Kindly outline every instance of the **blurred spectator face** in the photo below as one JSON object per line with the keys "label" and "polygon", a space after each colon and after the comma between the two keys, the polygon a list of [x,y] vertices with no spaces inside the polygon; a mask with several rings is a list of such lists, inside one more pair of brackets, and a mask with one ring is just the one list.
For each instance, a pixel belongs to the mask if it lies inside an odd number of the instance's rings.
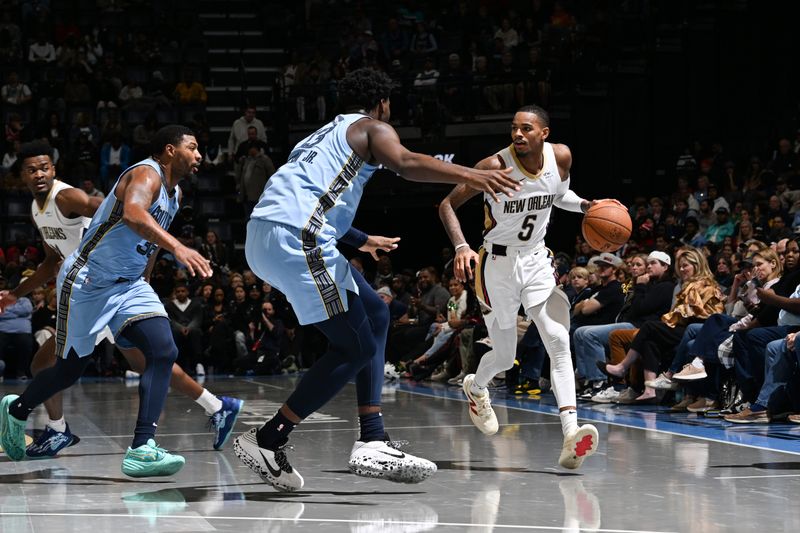
{"label": "blurred spectator face", "polygon": [[237,286],[234,290],[234,296],[235,300],[237,303],[241,303],[245,301],[246,293],[243,286]]}
{"label": "blurred spectator face", "polygon": [[700,207],[700,211],[705,214],[709,212],[711,208],[711,203],[706,200],[702,200],[699,205]]}
{"label": "blurred spectator face", "polygon": [[272,291],[272,287],[269,283],[265,282],[263,282],[262,285],[262,293],[266,294],[264,295],[271,293]]}
{"label": "blurred spectator face", "polygon": [[668,271],[669,266],[656,259],[647,259],[646,273],[652,278],[660,278]]}
{"label": "blurred spectator face", "polygon": [[257,128],[253,127],[249,127],[247,131],[248,142],[249,141],[256,141],[257,139]]}
{"label": "blurred spectator face", "polygon": [[217,241],[217,236],[215,232],[213,231],[208,231],[206,235],[206,242],[210,245],[214,245]]}
{"label": "blurred spectator face", "polygon": [[513,62],[513,56],[510,51],[507,51],[503,53],[501,61],[502,61],[502,65],[505,67],[511,67]]}
{"label": "blurred spectator face", "polygon": [[774,195],[770,197],[769,202],[769,206],[770,210],[777,211],[781,209],[781,204],[780,199],[776,196]]}
{"label": "blurred spectator face", "polygon": [[728,263],[724,258],[720,258],[717,263],[717,268],[716,270],[718,274],[725,275],[730,274],[730,267]]}
{"label": "blurred spectator face", "polygon": [[700,175],[697,180],[697,188],[701,190],[703,190],[707,188],[709,183],[708,181],[708,177],[704,175]]}
{"label": "blurred spectator face", "polygon": [[569,282],[575,291],[579,293],[587,287],[589,283],[589,278],[579,273],[573,272],[569,274]]}
{"label": "blurred spectator face", "polygon": [[636,256],[631,259],[629,263],[629,269],[630,275],[634,278],[645,274],[647,266],[644,258]]}
{"label": "blurred spectator face", "polygon": [[791,150],[791,144],[789,140],[784,138],[779,141],[778,148],[779,152],[783,155],[789,154]]}
{"label": "blurred spectator face", "polygon": [[488,59],[484,56],[478,56],[476,60],[475,67],[477,72],[484,73],[487,71],[488,63]]}
{"label": "blurred spectator face", "polygon": [[201,295],[203,299],[207,300],[211,297],[213,290],[213,286],[208,284],[202,286],[202,288]]}
{"label": "blurred spectator face", "polygon": [[255,275],[252,271],[248,270],[245,270],[242,275],[242,280],[246,286],[254,285],[257,283],[257,279]]}
{"label": "blurred spectator face", "polygon": [[377,271],[381,274],[387,274],[391,273],[392,269],[392,265],[391,261],[389,257],[385,255],[379,257],[377,267]]}
{"label": "blurred spectator face", "polygon": [[251,300],[257,300],[261,298],[261,292],[258,286],[259,285],[254,284],[249,287],[248,291],[248,295]]}
{"label": "blurred spectator face", "polygon": [[187,301],[189,293],[188,288],[182,285],[175,288],[175,297],[179,303],[184,303]]}
{"label": "blurred spectator face", "polygon": [[679,271],[680,277],[682,281],[686,281],[695,275],[695,269],[694,265],[687,260],[682,258],[679,262]]}
{"label": "blurred spectator face", "polygon": [[450,54],[450,55],[448,59],[448,66],[450,70],[458,70],[460,66],[460,57],[456,54]]}
{"label": "blurred spectator face", "polygon": [[432,58],[427,58],[424,63],[424,69],[425,71],[429,71],[434,70],[434,62]]}
{"label": "blurred spectator face", "polygon": [[252,158],[256,157],[258,156],[260,152],[258,148],[259,147],[251,146],[248,150],[248,156]]}
{"label": "blurred spectator face", "polygon": [[84,190],[87,194],[91,193],[94,189],[94,184],[92,180],[90,179],[84,179],[81,185],[82,190]]}
{"label": "blurred spectator face", "polygon": [[397,294],[404,292],[405,288],[405,280],[399,276],[395,276],[392,280],[391,285],[392,291]]}
{"label": "blurred spectator face", "polygon": [[8,84],[11,86],[15,86],[17,85],[19,81],[18,74],[15,72],[11,72],[8,76]]}
{"label": "blurred spectator face", "polygon": [[784,270],[792,270],[797,267],[798,263],[800,259],[800,246],[795,240],[791,240],[786,243],[786,246],[783,258],[784,258]]}
{"label": "blurred spectator face", "polygon": [[464,289],[464,284],[454,278],[451,278],[448,284],[448,289],[451,295],[452,296],[458,298],[460,297]]}
{"label": "blurred spectator face", "polygon": [[255,118],[256,113],[256,109],[253,107],[249,107],[245,109],[244,116],[244,117],[247,123],[252,122]]}
{"label": "blurred spectator face", "polygon": [[434,282],[434,278],[428,270],[422,269],[424,270],[420,270],[417,276],[417,280],[418,288],[423,292],[427,291],[431,287]]}
{"label": "blurred spectator face", "polygon": [[265,302],[262,306],[262,313],[263,313],[265,317],[270,318],[274,317],[275,313],[275,312],[274,308],[272,304],[268,302]]}
{"label": "blurred spectator face", "polygon": [[221,288],[217,288],[214,292],[214,301],[216,304],[220,304],[224,302],[225,298],[225,291]]}

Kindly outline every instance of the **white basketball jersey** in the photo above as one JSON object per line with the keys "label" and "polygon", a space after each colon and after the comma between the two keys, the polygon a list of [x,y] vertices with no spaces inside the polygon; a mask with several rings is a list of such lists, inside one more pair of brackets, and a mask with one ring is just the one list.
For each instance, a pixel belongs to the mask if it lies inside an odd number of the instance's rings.
{"label": "white basketball jersey", "polygon": [[515,192],[511,198],[500,196],[501,202],[495,202],[488,194],[484,194],[484,208],[485,212],[484,239],[490,243],[508,246],[534,246],[544,241],[545,234],[554,200],[568,190],[568,182],[562,182],[551,143],[545,142],[543,146],[543,167],[536,175],[528,172],[521,164],[512,145],[500,151],[495,155],[501,158],[503,166],[513,168],[510,176],[519,182],[521,189]]}
{"label": "white basketball jersey", "polygon": [[56,202],[56,196],[60,191],[73,187],[59,180],[55,180],[43,207],[40,210],[34,198],[32,202],[32,213],[33,219],[44,241],[64,258],[70,255],[80,244],[83,234],[91,222],[90,218],[81,216],[70,219],[60,212]]}

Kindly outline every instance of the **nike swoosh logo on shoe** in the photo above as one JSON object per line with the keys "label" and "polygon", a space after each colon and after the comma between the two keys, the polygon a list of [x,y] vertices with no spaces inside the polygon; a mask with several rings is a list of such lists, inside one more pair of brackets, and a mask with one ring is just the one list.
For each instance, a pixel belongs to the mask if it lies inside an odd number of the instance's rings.
{"label": "nike swoosh logo on shoe", "polygon": [[399,453],[399,455],[392,453],[380,450],[375,450],[380,453],[393,457],[398,458],[400,459],[405,458],[405,454],[401,452],[397,452]]}
{"label": "nike swoosh logo on shoe", "polygon": [[274,469],[268,460],[260,450],[259,451],[259,452],[264,460],[269,471],[276,479],[280,477],[282,473],[283,472],[279,469],[281,468],[275,469]]}

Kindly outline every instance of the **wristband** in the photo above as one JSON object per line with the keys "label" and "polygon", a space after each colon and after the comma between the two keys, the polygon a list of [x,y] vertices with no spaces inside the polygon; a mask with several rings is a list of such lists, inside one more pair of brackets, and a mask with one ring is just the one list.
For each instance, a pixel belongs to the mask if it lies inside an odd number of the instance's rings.
{"label": "wristband", "polygon": [[460,244],[455,246],[454,251],[456,251],[456,252],[460,249],[465,247],[469,247],[469,244],[467,243],[462,243]]}

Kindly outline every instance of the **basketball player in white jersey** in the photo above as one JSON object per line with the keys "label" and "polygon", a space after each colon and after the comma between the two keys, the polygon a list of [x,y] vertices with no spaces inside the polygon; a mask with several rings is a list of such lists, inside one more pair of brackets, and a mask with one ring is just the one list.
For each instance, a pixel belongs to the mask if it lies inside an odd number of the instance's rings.
{"label": "basketball player in white jersey", "polygon": [[551,382],[559,408],[564,440],[559,465],[572,469],[578,468],[586,457],[594,453],[598,445],[598,431],[591,425],[578,426],[573,368],[569,346],[569,304],[565,294],[556,288],[551,252],[545,247],[544,239],[552,205],[574,212],[584,212],[594,203],[579,197],[569,189],[571,154],[568,146],[545,142],[549,134],[549,116],[539,106],[525,106],[515,114],[511,127],[512,145],[477,163],[477,169],[497,169],[512,167],[512,174],[522,189],[500,203],[484,201],[485,215],[484,244],[476,254],[464,238],[455,210],[481,191],[458,185],[440,205],[440,216],[456,251],[454,274],[460,281],[472,277],[472,263],[476,262],[475,273],[476,294],[486,309],[485,320],[494,349],[482,357],[476,374],[464,377],[463,388],[469,402],[469,414],[474,424],[484,433],[490,435],[498,432],[498,422],[491,406],[487,385],[494,375],[512,367],[516,353],[516,315],[521,304],[538,329],[551,360]]}
{"label": "basketball player in white jersey", "polygon": [[[75,188],[55,178],[55,167],[52,160],[52,149],[47,143],[33,142],[22,146],[18,157],[20,175],[34,197],[31,207],[33,221],[42,238],[46,257],[34,273],[13,290],[0,292],[0,313],[19,298],[54,279],[63,260],[79,246],[81,239],[102,199],[88,196],[82,189]],[[171,385],[200,404],[211,418],[211,422],[215,432],[213,447],[220,450],[229,436],[236,418],[243,404],[242,400],[224,397],[218,398],[197,383],[176,364],[172,368]],[[41,435],[26,451],[28,458],[54,457],[63,448],[77,444],[79,438],[71,433],[63,417],[62,395],[60,391],[44,403],[50,420]],[[55,364],[55,338],[51,337],[39,349],[30,365],[34,375]],[[144,356],[137,348],[124,349],[118,347],[134,370],[142,374],[145,364]],[[112,332],[107,328],[97,336],[97,345],[104,339],[114,342]]]}

